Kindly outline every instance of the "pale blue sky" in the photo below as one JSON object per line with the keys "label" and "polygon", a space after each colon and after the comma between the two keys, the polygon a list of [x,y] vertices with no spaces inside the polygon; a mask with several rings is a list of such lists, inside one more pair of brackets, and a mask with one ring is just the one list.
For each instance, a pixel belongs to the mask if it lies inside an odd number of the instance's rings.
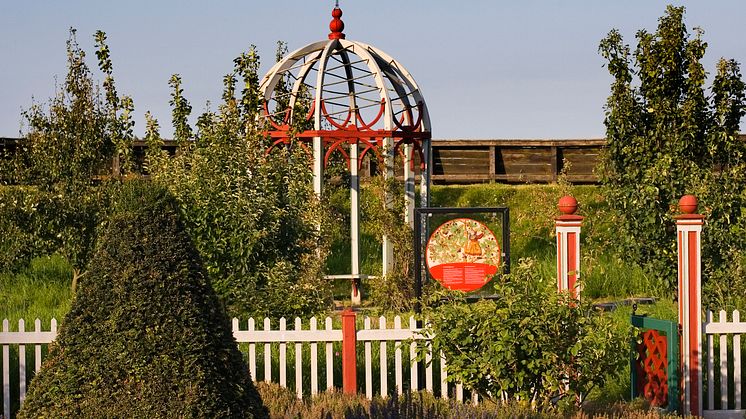
{"label": "pale blue sky", "polygon": [[[414,75],[428,102],[435,138],[587,138],[604,136],[603,106],[611,81],[597,52],[598,42],[612,28],[619,28],[629,44],[638,28],[653,30],[667,3],[687,6],[687,27],[702,26],[710,46],[704,62],[711,73],[718,58],[724,56],[746,64],[746,0],[680,1],[634,0],[618,1],[537,1],[341,0],[347,37],[374,45],[398,59]],[[43,101],[54,94],[55,76],[61,80],[65,73],[65,43],[69,26],[78,28],[78,40],[88,53],[90,66],[95,67],[92,35],[98,28],[107,32],[119,91],[133,96],[136,108],[136,134],[143,135],[143,115],[148,109],[159,119],[165,136],[171,135],[168,79],[174,72],[183,76],[185,92],[196,112],[204,109],[206,100],[219,101],[223,75],[231,70],[233,58],[254,43],[263,57],[262,73],[274,62],[275,41],[284,39],[291,50],[317,40],[326,39],[333,0],[207,1],[0,0],[0,136],[18,137],[21,109],[30,106],[32,97]]]}

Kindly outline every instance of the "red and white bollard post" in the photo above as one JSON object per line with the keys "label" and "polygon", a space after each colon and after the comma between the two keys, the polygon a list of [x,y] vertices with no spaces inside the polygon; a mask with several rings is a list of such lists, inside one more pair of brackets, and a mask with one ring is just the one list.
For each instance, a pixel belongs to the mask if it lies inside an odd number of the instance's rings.
{"label": "red and white bollard post", "polygon": [[580,300],[581,288],[579,281],[580,277],[580,236],[583,217],[575,214],[577,210],[577,200],[571,196],[563,196],[558,203],[558,208],[562,214],[555,219],[555,225],[557,245],[557,284],[559,292],[569,291],[574,298]]}
{"label": "red and white bollard post", "polygon": [[678,268],[678,310],[679,326],[682,333],[681,342],[681,367],[683,391],[682,396],[682,403],[683,413],[698,416],[702,415],[701,360],[701,347],[702,341],[701,330],[702,324],[701,313],[701,234],[704,216],[695,213],[697,209],[697,199],[692,195],[684,195],[679,202],[679,208],[682,214],[675,217],[677,226]]}

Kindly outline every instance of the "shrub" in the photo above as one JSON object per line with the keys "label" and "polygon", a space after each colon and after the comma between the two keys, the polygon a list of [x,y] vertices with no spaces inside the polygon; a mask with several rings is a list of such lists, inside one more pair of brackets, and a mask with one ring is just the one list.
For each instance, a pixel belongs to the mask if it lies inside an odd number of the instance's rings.
{"label": "shrub", "polygon": [[435,353],[441,351],[449,361],[447,365],[448,381],[461,381],[466,388],[476,391],[486,398],[501,398],[509,400],[520,400],[542,409],[558,404],[568,406],[579,404],[581,395],[588,394],[593,387],[603,384],[608,374],[612,374],[628,362],[628,332],[613,325],[611,319],[600,315],[593,310],[589,303],[575,301],[566,293],[557,293],[554,283],[541,282],[531,261],[522,260],[504,280],[494,280],[495,292],[501,299],[483,300],[468,305],[460,293],[445,294],[445,300],[440,300],[424,313],[429,320],[427,331],[432,334],[432,348]]}
{"label": "shrub", "polygon": [[82,278],[70,311],[61,325],[60,332],[47,360],[33,381],[19,417],[76,417],[83,418],[116,417],[265,417],[266,413],[233,338],[227,316],[219,304],[200,259],[180,220],[176,201],[164,188],[140,182],[127,182],[113,200],[113,213],[99,240],[87,274]]}

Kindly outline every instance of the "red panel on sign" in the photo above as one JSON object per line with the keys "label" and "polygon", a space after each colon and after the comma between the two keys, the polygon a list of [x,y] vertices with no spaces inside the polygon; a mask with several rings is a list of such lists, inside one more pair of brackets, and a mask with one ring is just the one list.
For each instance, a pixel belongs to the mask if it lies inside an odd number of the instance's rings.
{"label": "red panel on sign", "polygon": [[466,218],[458,218],[446,222],[437,228],[431,236],[426,249],[426,261],[431,276],[442,284],[446,288],[465,292],[477,290],[486,284],[497,272],[502,254],[495,236],[486,225],[475,220]]}

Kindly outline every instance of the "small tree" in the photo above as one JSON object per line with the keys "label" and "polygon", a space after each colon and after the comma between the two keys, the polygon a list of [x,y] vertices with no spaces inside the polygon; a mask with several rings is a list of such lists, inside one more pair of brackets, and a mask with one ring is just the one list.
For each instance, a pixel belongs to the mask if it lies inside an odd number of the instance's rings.
{"label": "small tree", "polygon": [[233,338],[228,318],[217,300],[199,256],[180,219],[178,203],[164,188],[140,182],[127,182],[113,200],[114,213],[100,239],[90,265],[89,274],[81,280],[78,292],[47,360],[33,381],[19,417],[76,417],[80,418],[121,417],[175,418],[180,417],[267,417],[262,402],[251,382],[249,373]]}
{"label": "small tree", "polygon": [[[266,153],[270,143],[263,135],[257,116],[259,107],[258,80],[259,56],[252,50],[235,59],[235,72],[225,76],[222,101],[216,112],[208,110],[198,117],[195,130],[188,123],[191,107],[183,94],[180,76],[171,77],[173,120],[175,139],[180,146],[175,157],[169,158],[161,153],[156,121],[148,118],[146,138],[149,144],[148,168],[155,180],[167,186],[177,198],[189,233],[201,254],[217,292],[226,300],[230,314],[276,317],[308,316],[325,309],[330,295],[328,283],[323,280],[322,273],[325,245],[317,228],[320,218],[320,206],[311,188],[311,175],[306,154],[298,147]],[[238,76],[242,79],[243,89],[238,99],[235,93]]]}
{"label": "small tree", "polygon": [[3,189],[0,201],[0,224],[3,254],[0,259],[3,268],[13,268],[26,264],[32,257],[59,253],[69,259],[74,268],[74,281],[83,273],[93,247],[96,231],[106,194],[105,187],[113,166],[117,176],[131,167],[129,158],[132,138],[132,99],[117,94],[112,76],[113,71],[105,34],[99,31],[95,36],[99,66],[106,76],[103,85],[106,94],[102,96],[85,61],[85,53],[76,42],[76,31],[71,28],[67,46],[67,74],[63,85],[46,106],[36,103],[22,114],[29,128],[12,158],[0,167],[0,180],[17,186]]}
{"label": "small tree", "polygon": [[637,34],[637,46],[633,53],[618,31],[612,30],[599,47],[613,80],[606,106],[607,149],[600,172],[608,202],[618,215],[618,238],[626,258],[647,267],[652,274],[672,289],[676,276],[676,245],[674,219],[677,201],[683,194],[694,193],[700,198],[700,209],[707,219],[706,232],[703,236],[703,253],[707,278],[729,268],[746,243],[742,232],[746,219],[742,213],[746,188],[746,143],[738,138],[739,123],[744,114],[745,88],[737,62],[721,58],[709,95],[705,89],[706,73],[702,64],[707,45],[702,39],[703,30],[697,28],[692,38],[683,22],[684,8],[668,6],[654,34],[641,29]]}

